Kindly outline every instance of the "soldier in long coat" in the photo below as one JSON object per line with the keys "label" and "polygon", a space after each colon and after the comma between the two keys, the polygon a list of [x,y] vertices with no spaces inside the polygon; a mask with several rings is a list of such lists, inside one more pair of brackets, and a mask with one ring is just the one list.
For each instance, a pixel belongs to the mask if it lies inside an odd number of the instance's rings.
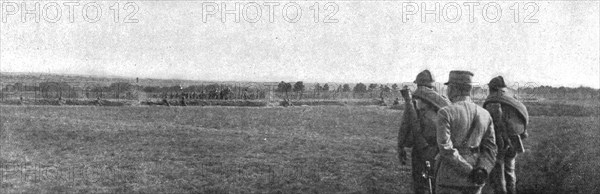
{"label": "soldier in long coat", "polygon": [[[450,104],[449,100],[435,91],[433,85],[434,80],[431,74],[427,69],[418,74],[415,81],[417,88],[414,92],[411,102],[405,102],[406,108],[404,112],[401,125],[398,136],[398,150],[400,154],[400,160],[404,164],[404,147],[412,147],[412,151],[411,155],[412,167],[413,189],[414,193],[429,193],[429,182],[427,176],[435,174],[433,168],[427,169],[426,162],[429,162],[432,166],[438,151],[436,141],[436,123],[438,119],[437,112],[440,108]],[[435,185],[434,180],[432,180],[432,185]]]}
{"label": "soldier in long coat", "polygon": [[488,111],[472,102],[471,97],[472,84],[471,80],[474,73],[467,71],[451,71],[449,77],[447,94],[452,104],[442,108],[438,112],[439,120],[437,128],[437,142],[439,150],[437,167],[436,182],[436,193],[444,194],[449,193],[481,193],[484,184],[495,163],[497,150],[493,121]]}
{"label": "soldier in long coat", "polygon": [[516,157],[518,153],[522,153],[525,151],[521,140],[527,137],[526,127],[528,122],[528,112],[525,106],[514,98],[509,92],[502,76],[499,76],[492,79],[488,84],[490,92],[483,106],[490,112],[493,117],[496,135],[496,142],[498,146],[497,162],[491,173],[490,181],[495,193],[509,193],[511,194],[516,193],[516,175],[515,171]]}

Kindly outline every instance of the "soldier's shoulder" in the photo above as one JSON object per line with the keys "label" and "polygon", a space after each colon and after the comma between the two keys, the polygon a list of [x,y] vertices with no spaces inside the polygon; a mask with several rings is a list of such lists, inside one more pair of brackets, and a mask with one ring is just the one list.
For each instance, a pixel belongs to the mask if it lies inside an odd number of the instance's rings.
{"label": "soldier's shoulder", "polygon": [[488,111],[488,110],[483,107],[479,106],[477,106],[478,111],[477,109],[477,111],[481,113],[480,114],[486,115],[488,116],[490,115]]}
{"label": "soldier's shoulder", "polygon": [[451,108],[449,104],[448,106],[441,107],[437,112],[439,113],[437,114],[444,114],[450,112],[448,111],[452,109]]}
{"label": "soldier's shoulder", "polygon": [[481,122],[486,122],[484,121],[492,122],[492,118],[491,115],[488,110],[480,106],[477,106],[477,116],[479,117]]}
{"label": "soldier's shoulder", "polygon": [[440,108],[440,110],[448,110],[457,108],[458,106],[455,104],[449,103],[451,104],[449,104],[446,106]]}
{"label": "soldier's shoulder", "polygon": [[459,111],[465,107],[463,106],[461,106],[460,103],[455,103],[457,104],[448,104],[447,106],[441,107],[438,111],[438,113],[443,112],[447,114],[452,113],[458,112]]}

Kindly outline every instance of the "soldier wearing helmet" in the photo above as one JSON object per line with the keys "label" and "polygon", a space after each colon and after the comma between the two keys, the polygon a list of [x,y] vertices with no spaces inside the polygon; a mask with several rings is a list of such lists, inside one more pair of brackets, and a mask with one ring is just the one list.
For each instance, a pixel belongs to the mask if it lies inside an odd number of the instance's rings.
{"label": "soldier wearing helmet", "polygon": [[[402,122],[399,132],[398,139],[398,148],[400,160],[404,163],[405,152],[403,148],[408,147],[412,148],[411,156],[412,160],[412,167],[413,189],[414,193],[429,193],[432,189],[427,176],[435,174],[432,169],[427,168],[427,163],[434,164],[435,157],[438,152],[436,141],[436,124],[438,119],[437,112],[441,107],[445,107],[450,103],[448,99],[436,92],[433,86],[435,80],[428,70],[424,70],[418,74],[414,82],[418,86],[412,95],[415,98],[405,97],[405,102],[406,108],[403,115]],[[433,181],[432,185],[436,185]]]}
{"label": "soldier wearing helmet", "polygon": [[488,83],[490,93],[484,103],[484,107],[489,111],[493,118],[496,138],[496,143],[498,146],[498,150],[496,163],[490,175],[490,181],[495,193],[516,193],[516,176],[515,167],[517,154],[524,152],[524,148],[521,140],[527,137],[526,127],[528,122],[528,113],[525,106],[510,95],[503,77],[498,75]]}

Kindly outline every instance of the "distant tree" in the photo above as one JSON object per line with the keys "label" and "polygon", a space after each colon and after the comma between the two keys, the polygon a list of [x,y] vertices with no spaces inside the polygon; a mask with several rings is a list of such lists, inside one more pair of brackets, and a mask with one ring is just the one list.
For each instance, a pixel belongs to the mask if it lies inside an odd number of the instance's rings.
{"label": "distant tree", "polygon": [[202,86],[196,85],[192,85],[190,86],[189,86],[183,89],[184,91],[189,92],[195,92],[202,91]]}
{"label": "distant tree", "polygon": [[329,85],[327,83],[323,86],[322,90],[325,91],[329,91]]}
{"label": "distant tree", "polygon": [[299,81],[294,84],[293,91],[299,94],[299,99],[303,98],[302,97],[303,92],[305,87],[302,81]]}
{"label": "distant tree", "polygon": [[99,86],[93,86],[90,88],[90,92],[95,93],[97,97],[101,97],[103,96],[103,92],[105,89],[105,87]]}
{"label": "distant tree", "polygon": [[276,91],[277,92],[285,92],[286,83],[283,81],[281,81],[278,85]]}
{"label": "distant tree", "polygon": [[[211,84],[206,86],[205,85],[204,90],[206,90],[208,92],[212,92],[217,90],[221,87],[217,84]],[[168,89],[172,90],[176,90],[177,88],[177,86],[172,86]]]}
{"label": "distant tree", "polygon": [[313,88],[313,92],[314,90],[313,94],[313,98],[317,96],[315,95],[318,95],[322,90],[322,86],[318,83],[317,82]]}
{"label": "distant tree", "polygon": [[338,85],[337,90],[336,88],[336,92],[341,92],[342,90],[342,85]]}
{"label": "distant tree", "polygon": [[395,82],[392,86],[392,90],[395,91],[399,90],[398,89],[398,86]]}
{"label": "distant tree", "polygon": [[343,84],[343,90],[341,91],[346,92],[350,92],[351,90],[349,84]]}
{"label": "distant tree", "polygon": [[125,82],[118,82],[110,84],[109,89],[112,91],[125,91],[130,90],[133,86],[132,84]]}
{"label": "distant tree", "polygon": [[288,92],[291,92],[293,88],[293,87],[291,83],[286,83],[285,89],[286,93],[286,99],[287,97],[289,102],[289,100]]}
{"label": "distant tree", "polygon": [[277,91],[280,92],[285,92],[286,98],[286,99],[290,99],[288,97],[288,92],[292,90],[292,85],[289,83],[283,82],[283,81],[278,84],[278,86]]}
{"label": "distant tree", "polygon": [[302,81],[299,81],[295,83],[293,87],[293,91],[295,92],[299,92],[304,91],[305,86],[304,85]]}
{"label": "distant tree", "polygon": [[390,92],[391,90],[389,86],[388,88],[387,84],[383,89],[384,92]]}
{"label": "distant tree", "polygon": [[[43,97],[47,98],[50,97],[62,97],[64,93],[65,94],[69,95],[69,91],[73,91],[71,86],[68,83],[64,82],[42,82],[38,84],[41,91]],[[17,84],[17,86],[13,86],[13,90],[19,90],[21,86]]]}
{"label": "distant tree", "polygon": [[321,87],[319,83],[316,83],[314,87],[314,90],[317,91],[317,92],[322,90],[322,85]]}
{"label": "distant tree", "polygon": [[386,93],[390,92],[390,88],[386,85],[385,86],[381,85],[380,88],[380,97],[383,102],[384,98],[384,97]]}
{"label": "distant tree", "polygon": [[376,89],[377,88],[377,84],[371,83],[373,84],[369,84],[368,89],[368,91],[372,91]]}
{"label": "distant tree", "polygon": [[356,93],[363,93],[367,91],[367,89],[366,85],[362,83],[358,83],[357,86],[356,84],[353,90]]}
{"label": "distant tree", "polygon": [[23,91],[22,87],[23,89],[23,83],[19,82],[14,84],[14,88],[19,91]]}
{"label": "distant tree", "polygon": [[155,86],[147,86],[145,87],[141,90],[147,93],[155,93],[159,92],[159,87]]}
{"label": "distant tree", "polygon": [[115,82],[117,83],[113,83],[108,87],[110,91],[114,92],[115,96],[115,98],[120,98],[122,93],[126,93],[125,94],[129,93],[132,88],[133,90],[133,85],[129,83],[125,82]]}

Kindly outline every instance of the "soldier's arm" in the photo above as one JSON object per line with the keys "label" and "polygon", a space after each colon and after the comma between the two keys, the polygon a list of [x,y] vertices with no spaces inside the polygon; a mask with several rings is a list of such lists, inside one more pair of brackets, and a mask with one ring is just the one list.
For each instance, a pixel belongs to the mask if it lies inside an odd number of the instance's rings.
{"label": "soldier's arm", "polygon": [[481,142],[479,146],[480,148],[480,156],[477,163],[477,168],[479,168],[483,169],[489,174],[494,166],[496,160],[497,148],[495,137],[494,126],[491,118],[490,118],[488,123],[488,130],[486,130],[484,134]]}
{"label": "soldier's arm", "polygon": [[436,132],[436,137],[439,150],[439,155],[441,160],[447,161],[452,166],[465,174],[467,174],[471,172],[473,168],[459,153],[457,149],[455,148],[451,139],[450,124],[450,119],[448,114],[445,109],[440,109],[438,112],[438,116],[439,118]]}

